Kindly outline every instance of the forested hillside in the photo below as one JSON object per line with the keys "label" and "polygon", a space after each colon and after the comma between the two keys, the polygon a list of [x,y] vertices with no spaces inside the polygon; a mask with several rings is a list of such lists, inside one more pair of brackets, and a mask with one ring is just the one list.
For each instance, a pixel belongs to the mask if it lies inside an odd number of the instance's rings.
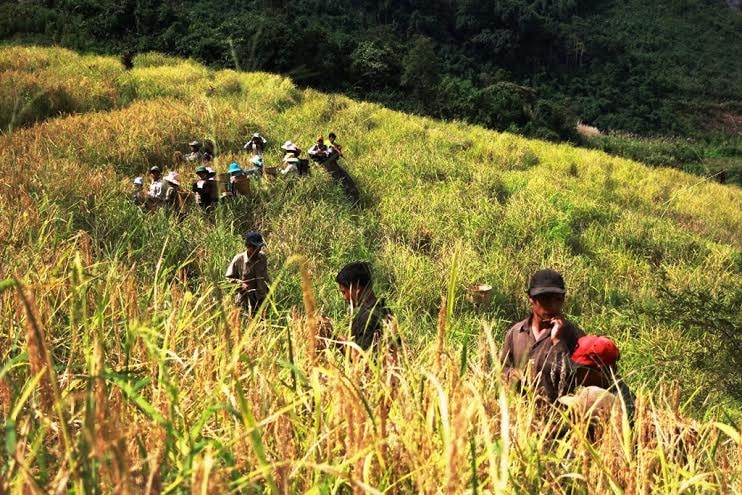
{"label": "forested hillside", "polygon": [[44,2],[7,1],[0,8],[0,39],[58,44],[78,49],[121,54],[152,50],[194,58],[211,66],[270,71],[290,75],[297,83],[376,101],[404,110],[437,117],[462,119],[500,130],[508,129],[546,138],[573,138],[574,123],[579,119],[605,130],[618,130],[646,135],[713,136],[739,136],[742,66],[739,48],[742,44],[742,13],[720,0],[642,0],[477,1],[442,1],[375,2],[354,0],[316,1],[137,0],[48,0]]}

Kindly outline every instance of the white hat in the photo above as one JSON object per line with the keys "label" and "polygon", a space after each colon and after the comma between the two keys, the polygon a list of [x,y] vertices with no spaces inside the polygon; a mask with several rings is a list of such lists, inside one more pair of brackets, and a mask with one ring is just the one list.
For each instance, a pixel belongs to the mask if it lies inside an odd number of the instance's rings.
{"label": "white hat", "polygon": [[137,185],[143,185],[144,183],[143,178],[141,177],[136,177],[134,180],[134,184]]}
{"label": "white hat", "polygon": [[189,143],[190,146],[200,146],[200,145],[199,141],[195,140]]}
{"label": "white hat", "polygon": [[211,167],[208,167],[207,165],[206,170],[209,174],[215,174],[215,170]]}
{"label": "white hat", "polygon": [[281,148],[286,151],[297,151],[297,147],[293,142],[289,140],[284,143]]}
{"label": "white hat", "polygon": [[253,138],[257,138],[262,137],[259,135],[261,134],[257,132],[252,135]]}
{"label": "white hat", "polygon": [[179,178],[179,174],[177,172],[171,171],[165,176],[164,180],[179,186],[180,184]]}

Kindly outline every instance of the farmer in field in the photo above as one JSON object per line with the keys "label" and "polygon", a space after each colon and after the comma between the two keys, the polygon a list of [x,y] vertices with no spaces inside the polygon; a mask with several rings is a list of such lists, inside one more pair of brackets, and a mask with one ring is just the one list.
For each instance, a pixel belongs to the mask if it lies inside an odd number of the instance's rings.
{"label": "farmer in field", "polygon": [[212,209],[215,205],[217,201],[217,196],[216,183],[209,179],[210,175],[207,167],[200,165],[195,170],[196,174],[200,179],[192,184],[192,190],[196,195],[196,202],[202,209],[207,210]]}
{"label": "farmer in field", "polygon": [[368,263],[354,262],[348,264],[342,268],[335,278],[344,300],[349,303],[352,317],[351,328],[351,338],[361,349],[366,350],[380,340],[385,323],[389,322],[392,317],[391,311],[387,308],[383,299],[378,299],[373,290],[371,272]]}
{"label": "farmer in field", "polygon": [[197,163],[202,160],[202,154],[200,150],[201,144],[196,140],[189,143],[190,148],[191,152],[184,156],[184,159],[189,162],[193,162]]}
{"label": "farmer in field", "polygon": [[329,147],[324,144],[323,136],[319,136],[316,141],[316,142],[308,151],[308,155],[316,162],[321,163],[328,159],[331,155],[331,151]]}
{"label": "farmer in field", "polygon": [[243,148],[249,153],[253,156],[262,156],[266,145],[267,145],[267,140],[258,133],[254,133],[249,141],[245,144]]}
{"label": "farmer in field", "polygon": [[262,176],[263,170],[263,161],[261,156],[256,155],[251,158],[250,162],[253,167],[249,169],[244,172],[246,176],[255,176],[259,177]]}
{"label": "farmer in field", "polygon": [[252,231],[245,234],[245,251],[235,256],[231,262],[226,272],[226,278],[240,284],[234,302],[245,309],[248,313],[253,314],[260,306],[267,297],[270,280],[268,274],[267,257],[261,250],[265,243],[262,236],[259,232]]}
{"label": "farmer in field", "polygon": [[342,151],[342,147],[337,141],[337,135],[333,132],[329,132],[328,138],[330,143],[329,148],[330,148],[331,156],[336,156],[339,158],[343,157]]}
{"label": "farmer in field", "polygon": [[595,335],[587,335],[579,338],[576,348],[572,354],[570,360],[573,383],[572,387],[577,391],[573,394],[560,397],[559,402],[567,405],[581,414],[589,414],[594,417],[600,417],[607,413],[618,404],[622,403],[629,418],[633,417],[635,406],[635,396],[618,374],[617,365],[620,358],[620,353],[618,348],[612,340],[606,337]]}
{"label": "farmer in field", "polygon": [[166,193],[167,186],[163,181],[161,171],[158,166],[152,166],[149,171],[152,181],[150,184],[146,199],[146,204],[153,207],[159,206],[164,202]]}
{"label": "farmer in field", "polygon": [[530,279],[527,292],[531,308],[531,315],[524,320],[513,325],[507,333],[500,356],[504,377],[508,383],[521,385],[525,382],[534,384],[540,396],[551,403],[570,389],[569,359],[577,346],[578,339],[584,335],[583,331],[566,319],[563,313],[566,289],[563,276],[555,270],[538,270]]}
{"label": "farmer in field", "polygon": [[293,174],[298,174],[299,170],[301,149],[300,149],[291,141],[286,141],[281,147],[285,152],[282,163],[281,175]]}
{"label": "farmer in field", "polygon": [[164,180],[168,186],[166,193],[164,202],[167,207],[176,212],[180,212],[182,206],[179,194],[180,190],[180,184],[179,175],[177,172],[171,171],[165,176]]}
{"label": "farmer in field", "polygon": [[145,195],[143,190],[144,182],[142,177],[136,177],[133,182],[133,188],[132,192],[130,196],[130,200],[136,205],[140,205],[144,204],[145,200]]}

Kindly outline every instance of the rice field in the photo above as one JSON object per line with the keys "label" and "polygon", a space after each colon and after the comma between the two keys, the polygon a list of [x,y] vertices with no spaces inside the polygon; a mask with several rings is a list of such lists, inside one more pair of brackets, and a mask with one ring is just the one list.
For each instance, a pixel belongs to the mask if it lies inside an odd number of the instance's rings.
{"label": "rice field", "polygon": [[[0,203],[5,221],[0,224],[0,412],[4,425],[0,467],[0,493],[310,493],[558,493],[742,493],[741,393],[725,331],[739,331],[738,305],[742,298],[742,191],[669,169],[653,168],[598,152],[533,140],[454,122],[442,122],[398,113],[376,105],[295,87],[290,80],[270,74],[213,71],[195,63],[152,54],[139,55],[128,72],[115,59],[80,55],[58,48],[0,47]],[[552,267],[566,274],[568,315],[587,332],[608,335],[620,345],[622,374],[639,398],[633,424],[619,412],[606,419],[597,437],[588,435],[589,422],[557,408],[541,410],[531,396],[516,394],[500,382],[497,356],[505,330],[529,312],[524,290],[528,276],[540,267]],[[191,207],[182,219],[163,210],[147,214],[128,200],[132,180],[156,164],[171,170],[173,151],[185,151],[191,139],[214,142],[216,168],[222,173],[233,160],[248,165],[240,147],[254,131],[269,139],[265,163],[279,164],[281,143],[290,139],[306,150],[321,133],[336,132],[345,154],[344,165],[361,190],[362,207],[352,207],[339,186],[317,166],[308,178],[267,178],[255,183],[252,195],[221,206],[209,217]],[[333,279],[340,266],[356,259],[372,263],[377,289],[395,312],[401,349],[384,345],[373,355],[339,352],[323,344],[320,317],[332,320],[336,337],[348,333],[349,320]],[[247,230],[263,231],[273,281],[265,320],[249,320],[234,307],[224,272]],[[466,298],[466,286],[481,282],[494,286],[491,306],[477,307]],[[195,179],[192,169],[178,163],[180,176]]]}

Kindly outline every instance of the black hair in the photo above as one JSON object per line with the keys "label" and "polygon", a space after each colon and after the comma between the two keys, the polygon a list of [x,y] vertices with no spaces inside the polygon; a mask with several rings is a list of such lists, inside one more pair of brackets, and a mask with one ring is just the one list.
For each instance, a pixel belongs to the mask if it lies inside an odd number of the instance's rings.
{"label": "black hair", "polygon": [[348,287],[354,286],[364,288],[369,288],[372,284],[372,277],[369,264],[365,262],[353,262],[344,266],[339,272],[336,277],[336,282],[341,285]]}
{"label": "black hair", "polygon": [[337,137],[335,133],[334,132],[330,132],[328,136],[328,140],[330,138],[335,138]]}

